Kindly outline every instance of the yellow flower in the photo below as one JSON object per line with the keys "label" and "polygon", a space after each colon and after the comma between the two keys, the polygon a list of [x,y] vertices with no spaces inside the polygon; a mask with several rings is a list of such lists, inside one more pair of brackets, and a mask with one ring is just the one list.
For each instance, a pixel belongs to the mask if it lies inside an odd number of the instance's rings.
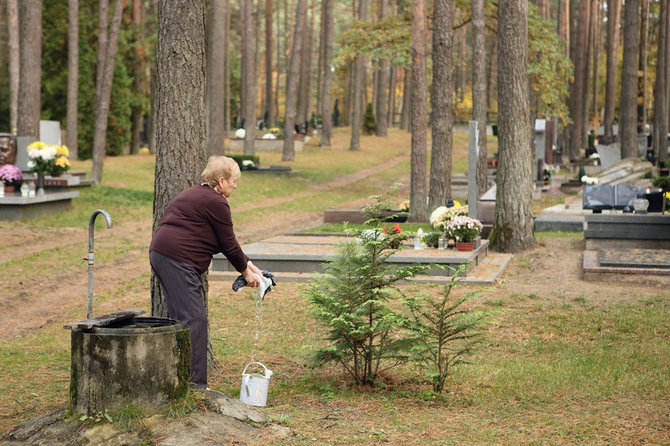
{"label": "yellow flower", "polygon": [[33,149],[41,150],[45,148],[46,146],[47,145],[40,141],[38,141],[31,143],[27,148],[28,150]]}
{"label": "yellow flower", "polygon": [[60,146],[56,146],[57,148],[57,154],[60,155],[69,156],[69,152],[68,148],[64,145]]}
{"label": "yellow flower", "polygon": [[65,156],[62,156],[55,159],[55,165],[62,168],[69,167],[71,165],[69,161]]}

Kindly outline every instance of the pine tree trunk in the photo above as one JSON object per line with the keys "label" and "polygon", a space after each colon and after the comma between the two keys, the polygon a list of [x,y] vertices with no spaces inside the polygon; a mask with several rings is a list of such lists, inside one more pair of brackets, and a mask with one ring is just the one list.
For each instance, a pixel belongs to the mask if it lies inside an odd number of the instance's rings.
{"label": "pine tree trunk", "polygon": [[485,51],[486,47],[485,28],[484,5],[483,0],[472,0],[472,37],[473,41],[472,50],[472,62],[473,78],[472,83],[473,105],[473,120],[478,121],[478,144],[479,152],[477,170],[477,197],[481,196],[488,189],[487,166],[487,143],[486,136],[487,116],[486,67],[486,55]]}
{"label": "pine tree trunk", "polygon": [[601,23],[600,10],[600,0],[592,0],[591,11],[592,18],[591,25],[591,52],[592,64],[591,113],[593,127],[593,131],[596,132],[600,118],[598,108],[598,66],[599,52],[601,40],[600,23]]}
{"label": "pine tree trunk", "polygon": [[207,75],[207,101],[209,129],[208,155],[223,155],[225,140],[225,114],[224,110],[225,90],[225,53],[226,49],[222,42],[228,41],[225,33],[226,15],[224,0],[211,0],[210,4],[207,48],[208,48],[206,69]]}
{"label": "pine tree trunk", "polygon": [[[167,205],[181,191],[198,183],[207,158],[207,113],[205,104],[206,84],[205,59],[206,47],[205,20],[205,0],[160,0],[158,8],[158,37],[156,50],[157,82],[157,145],[154,192],[154,210],[153,229],[156,229]],[[156,277],[152,274],[152,315],[157,316],[167,316],[167,309]]]}
{"label": "pine tree trunk", "polygon": [[517,252],[534,247],[532,204],[532,165],[533,159],[529,109],[528,56],[527,24],[528,18],[528,3],[524,0],[500,0],[499,5],[498,51],[499,121],[499,162],[497,174],[497,189],[494,224],[489,239],[494,250],[506,252]]}
{"label": "pine tree trunk", "polygon": [[412,89],[411,84],[412,79],[411,72],[406,69],[403,69],[403,92],[402,101],[401,116],[400,127],[401,129],[409,131],[410,127],[410,117],[411,101],[412,97],[411,92]]}
{"label": "pine tree trunk", "polygon": [[638,71],[641,75],[638,79],[638,96],[642,101],[637,101],[638,107],[637,116],[638,114],[638,122],[644,127],[647,123],[647,84],[647,47],[649,11],[649,0],[641,0],[641,11],[639,52]]}
{"label": "pine tree trunk", "polygon": [[243,25],[242,34],[243,38],[242,47],[242,63],[244,75],[241,80],[243,88],[242,107],[242,114],[244,121],[245,134],[244,149],[244,154],[254,154],[255,151],[254,146],[256,131],[256,89],[254,45],[255,41],[253,33],[254,28],[253,23],[253,0],[243,0],[240,4],[243,8]]}
{"label": "pine tree trunk", "polygon": [[69,150],[69,156],[73,159],[77,159],[78,147],[78,94],[79,46],[79,0],[69,0],[68,6],[69,10],[68,52],[68,74],[67,93],[66,126],[67,131],[66,138],[66,144]]}
{"label": "pine tree trunk", "polygon": [[433,11],[432,56],[433,83],[430,91],[432,112],[431,122],[432,134],[432,141],[428,214],[438,207],[446,204],[451,195],[452,146],[453,132],[453,64],[451,56],[453,49],[452,33],[454,17],[454,5],[453,0],[435,0]]}
{"label": "pine tree trunk", "polygon": [[[384,137],[387,136],[388,116],[388,108],[387,103],[390,78],[390,63],[389,59],[383,59],[379,61],[379,69],[377,73],[377,84],[375,102],[376,106],[375,111],[377,125],[376,132],[376,136]],[[389,5],[388,0],[380,0],[379,17],[381,21],[388,16]]]}
{"label": "pine tree trunk", "polygon": [[619,29],[621,5],[621,0],[607,0],[607,57],[604,118],[604,137],[602,142],[609,143],[614,142],[614,136],[613,129],[615,105],[618,50],[619,40]]}
{"label": "pine tree trunk", "polygon": [[98,100],[96,106],[96,113],[94,138],[92,154],[92,164],[90,178],[96,184],[101,184],[104,163],[109,112],[114,70],[123,10],[123,0],[115,0],[111,28],[108,34],[108,40],[105,46],[105,52]]}
{"label": "pine tree trunk", "polygon": [[[351,123],[351,137],[349,150],[353,151],[357,151],[361,149],[360,144],[360,133],[363,121],[363,107],[365,83],[365,66],[366,62],[363,54],[358,55],[355,67],[355,73],[353,85],[353,96],[352,105],[353,109]],[[367,4],[368,0],[359,0],[358,19],[364,22],[367,18]]]}
{"label": "pine tree trunk", "polygon": [[334,27],[333,4],[334,0],[323,0],[323,24],[324,28],[322,33],[324,42],[323,69],[322,78],[322,97],[321,99],[322,129],[320,145],[331,147],[332,126],[331,111],[331,93],[332,73],[330,67],[331,60],[333,56],[333,39]]}
{"label": "pine tree trunk", "polygon": [[411,108],[410,120],[411,136],[410,208],[408,220],[414,222],[423,222],[427,221],[426,189],[427,137],[427,110],[426,99],[427,95],[426,64],[426,9],[425,0],[412,1],[411,42],[412,69]]}
{"label": "pine tree trunk", "polygon": [[637,157],[637,79],[640,25],[640,0],[626,0],[624,7],[624,21],[623,36],[624,42],[620,105],[620,131],[621,158]]}
{"label": "pine tree trunk", "polygon": [[306,0],[298,0],[297,5],[296,18],[294,30],[294,35],[289,64],[289,72],[287,82],[286,104],[284,134],[284,142],[282,156],[282,161],[293,161],[295,157],[294,146],[294,127],[296,122],[297,110],[297,101],[298,85],[302,44],[302,35],[305,31],[306,17]]}
{"label": "pine tree trunk", "polygon": [[100,0],[99,5],[98,39],[97,69],[96,72],[96,101],[100,99],[104,69],[105,57],[108,39],[108,26],[109,4],[109,0]]}
{"label": "pine tree trunk", "polygon": [[668,126],[668,98],[666,97],[668,80],[665,75],[667,61],[666,54],[666,48],[668,41],[668,27],[667,16],[668,2],[661,2],[660,8],[659,19],[656,72],[654,90],[654,107],[653,122],[652,145],[655,157],[660,161],[664,161],[667,157],[667,152],[668,144],[667,140]]}
{"label": "pine tree trunk", "polygon": [[21,0],[19,6],[20,69],[18,113],[17,120],[17,134],[21,136],[40,137],[39,133],[41,104],[41,64],[42,6],[42,0]]}
{"label": "pine tree trunk", "polygon": [[[132,0],[132,16],[133,24],[136,28],[136,42],[137,47],[134,52],[135,58],[132,70],[134,74],[134,89],[136,93],[144,96],[146,93],[146,88],[145,67],[143,53],[145,49],[144,30],[144,8],[142,0]],[[137,104],[132,107],[131,116],[132,137],[131,140],[130,153],[135,154],[139,153],[141,142],[141,133],[143,126],[144,115],[142,104]]]}
{"label": "pine tree trunk", "polygon": [[273,75],[274,71],[273,64],[273,6],[273,0],[267,0],[266,6],[265,55],[265,86],[263,118],[268,128],[274,126],[275,118],[273,104]]}
{"label": "pine tree trunk", "polygon": [[575,28],[575,38],[572,40],[574,44],[571,52],[574,68],[574,78],[570,88],[570,116],[573,122],[570,133],[568,154],[570,161],[574,161],[580,158],[580,151],[583,145],[583,138],[586,118],[584,113],[587,94],[586,82],[588,70],[588,34],[590,18],[590,0],[580,0],[577,12],[577,25]]}
{"label": "pine tree trunk", "polygon": [[298,103],[297,124],[300,129],[307,132],[307,126],[309,102],[310,97],[309,90],[309,71],[311,55],[311,48],[309,47],[310,37],[310,27],[306,22],[306,27],[301,37],[302,39],[300,72],[300,76],[298,98]]}
{"label": "pine tree trunk", "polygon": [[10,133],[17,133],[17,124],[18,110],[20,58],[19,37],[19,17],[17,0],[7,0],[7,22],[8,46],[9,88],[10,131]]}
{"label": "pine tree trunk", "polygon": [[[231,105],[231,87],[230,52],[230,46],[229,39],[227,39],[223,44],[225,52],[224,53],[224,138],[228,138],[231,133],[232,118]],[[225,14],[226,18],[224,35],[231,36],[231,18],[229,0],[224,0],[225,6]]]}

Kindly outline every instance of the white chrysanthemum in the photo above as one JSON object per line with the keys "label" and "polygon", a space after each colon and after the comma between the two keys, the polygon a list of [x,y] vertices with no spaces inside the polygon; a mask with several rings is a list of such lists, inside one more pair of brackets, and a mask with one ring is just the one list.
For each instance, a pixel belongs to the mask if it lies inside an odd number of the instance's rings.
{"label": "white chrysanthemum", "polygon": [[240,128],[235,131],[235,137],[241,139],[245,138],[246,134],[246,130],[244,128]]}
{"label": "white chrysanthemum", "polygon": [[275,135],[271,133],[267,133],[262,136],[262,139],[267,140],[275,140],[277,139],[276,135]]}
{"label": "white chrysanthemum", "polygon": [[440,206],[433,211],[430,217],[430,224],[434,226],[437,222],[441,221],[441,217],[447,212],[447,207],[445,206]]}
{"label": "white chrysanthemum", "polygon": [[36,163],[34,161],[30,160],[31,161],[28,161],[26,165],[27,165],[27,168],[32,169],[36,166]]}

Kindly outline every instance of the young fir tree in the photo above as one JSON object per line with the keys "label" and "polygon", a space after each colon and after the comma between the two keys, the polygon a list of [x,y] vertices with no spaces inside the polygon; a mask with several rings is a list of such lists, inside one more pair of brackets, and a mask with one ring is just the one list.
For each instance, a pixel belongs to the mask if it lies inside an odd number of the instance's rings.
{"label": "young fir tree", "polygon": [[312,365],[316,366],[331,362],[339,363],[359,385],[373,385],[380,372],[396,366],[407,359],[407,342],[398,335],[405,319],[388,304],[392,301],[405,295],[395,286],[399,281],[411,278],[427,269],[428,265],[399,266],[386,260],[398,250],[392,247],[405,236],[401,233],[385,234],[382,229],[383,222],[380,217],[383,210],[389,208],[388,202],[389,194],[376,197],[376,203],[364,209],[373,228],[361,231],[355,239],[341,246],[337,254],[326,266],[326,273],[323,277],[312,281],[305,292],[311,304],[314,315],[327,327],[327,346],[314,352]]}
{"label": "young fir tree", "polygon": [[370,135],[376,132],[377,126],[376,119],[374,113],[372,104],[368,102],[365,112],[364,117],[363,128],[366,134]]}
{"label": "young fir tree", "polygon": [[454,366],[466,362],[463,358],[472,352],[473,348],[482,340],[484,319],[491,314],[462,308],[463,303],[479,294],[479,291],[471,292],[460,298],[450,299],[451,292],[459,280],[459,276],[466,269],[464,265],[454,270],[449,283],[445,286],[442,294],[437,296],[410,297],[403,302],[410,312],[406,322],[410,334],[410,360],[421,363],[427,366],[427,375],[432,380],[433,390],[437,393],[442,393],[447,377],[452,371]]}

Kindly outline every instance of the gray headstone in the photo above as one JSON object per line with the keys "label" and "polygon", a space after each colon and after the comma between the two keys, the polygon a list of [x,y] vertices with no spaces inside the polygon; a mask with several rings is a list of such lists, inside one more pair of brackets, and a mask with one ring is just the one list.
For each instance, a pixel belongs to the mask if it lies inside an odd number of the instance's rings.
{"label": "gray headstone", "polygon": [[468,216],[472,218],[478,219],[478,190],[477,173],[479,153],[479,143],[478,139],[479,135],[477,121],[469,121],[469,148],[468,171]]}
{"label": "gray headstone", "polygon": [[35,141],[35,138],[31,136],[17,136],[17,149],[16,164],[22,171],[26,172],[30,170],[27,165],[29,159],[27,149],[28,145]]}
{"label": "gray headstone", "polygon": [[606,169],[617,162],[621,161],[621,152],[619,144],[612,144],[610,145],[597,145],[596,148],[600,158],[600,163],[603,169]]}
{"label": "gray headstone", "polygon": [[54,121],[40,120],[40,140],[46,144],[57,145],[61,146],[61,130],[59,121]]}

